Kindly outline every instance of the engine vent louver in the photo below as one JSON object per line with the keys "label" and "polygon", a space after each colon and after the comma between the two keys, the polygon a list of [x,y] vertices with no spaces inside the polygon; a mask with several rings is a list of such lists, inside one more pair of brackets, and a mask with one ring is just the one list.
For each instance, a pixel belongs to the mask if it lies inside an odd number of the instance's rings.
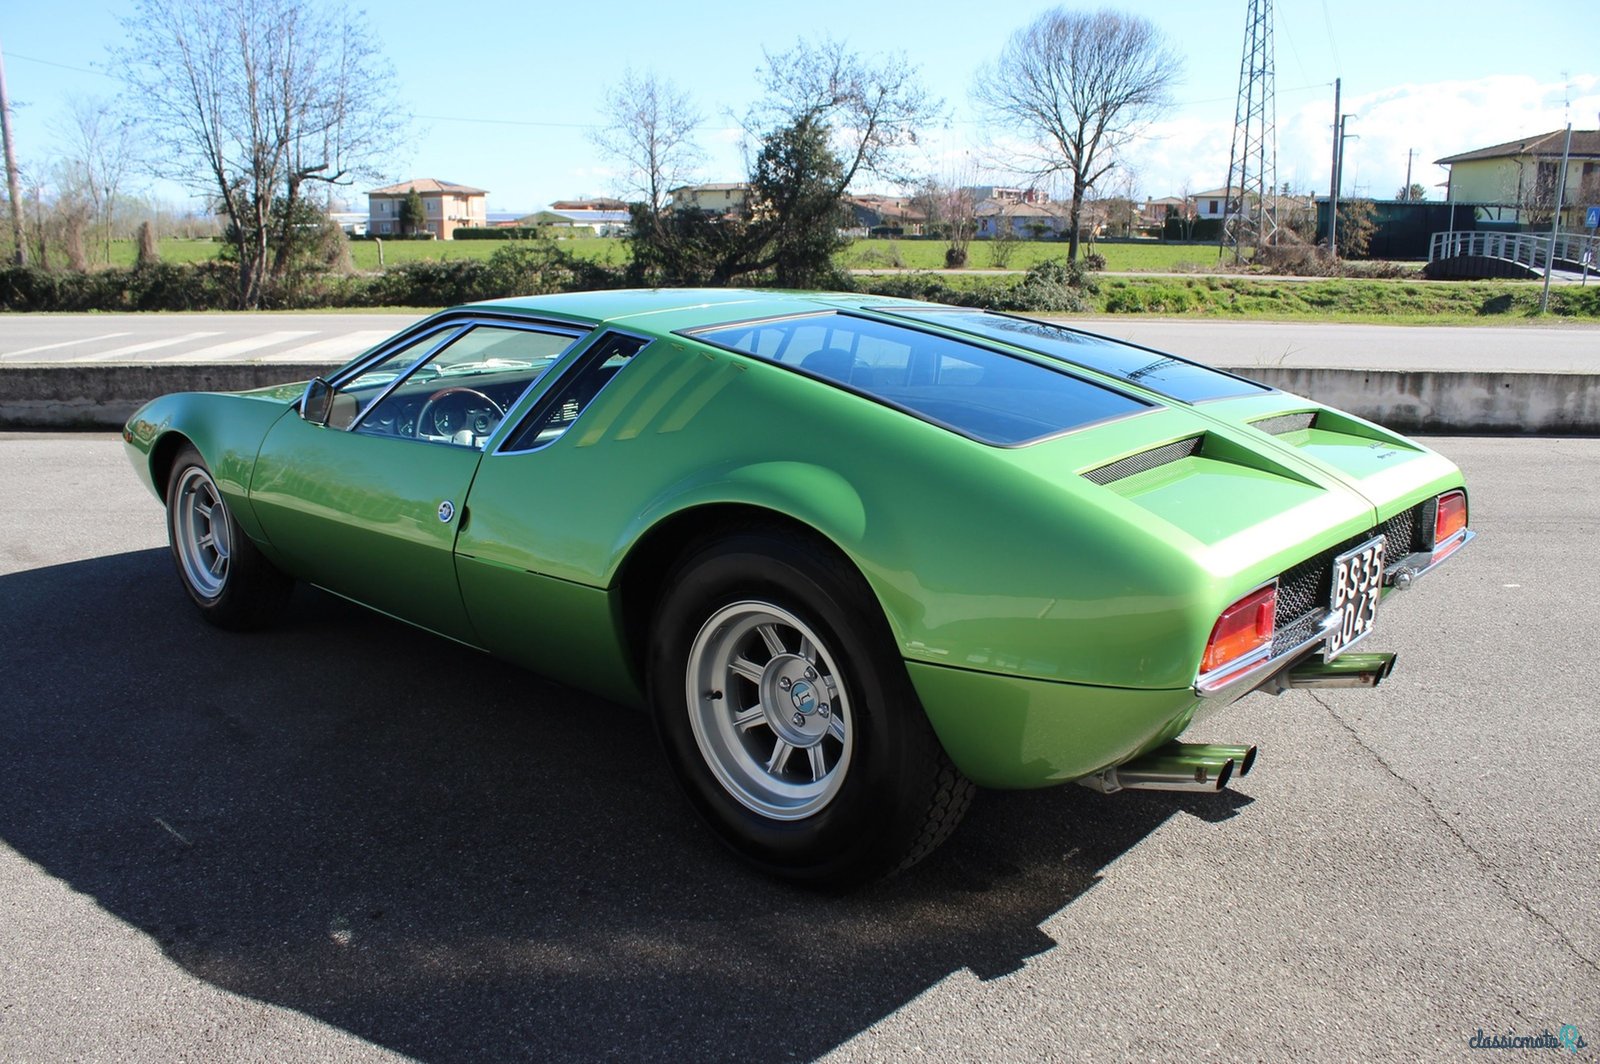
{"label": "engine vent louver", "polygon": [[1277,435],[1315,427],[1317,416],[1316,412],[1302,412],[1276,416],[1249,423],[1253,427],[1268,434]]}
{"label": "engine vent louver", "polygon": [[1123,458],[1084,473],[1084,477],[1092,482],[1102,486],[1118,480],[1190,457],[1199,450],[1203,437],[1195,436]]}

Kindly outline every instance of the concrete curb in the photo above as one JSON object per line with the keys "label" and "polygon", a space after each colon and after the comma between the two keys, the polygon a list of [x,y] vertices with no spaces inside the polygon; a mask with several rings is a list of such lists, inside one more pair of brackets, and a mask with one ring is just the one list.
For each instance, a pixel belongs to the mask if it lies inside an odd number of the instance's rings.
{"label": "concrete curb", "polygon": [[0,429],[120,429],[139,406],[157,396],[178,391],[236,391],[265,387],[328,373],[343,363],[319,364],[256,362],[222,362],[214,363],[83,364],[37,363],[0,364]]}
{"label": "concrete curb", "polygon": [[[1410,433],[1600,435],[1600,375],[1546,372],[1460,372],[1242,366],[1230,371],[1350,412],[1400,431]],[[335,365],[273,362],[231,362],[223,363],[86,364],[34,363],[0,364],[0,429],[119,429],[138,406],[157,395],[181,391],[234,391],[268,386],[328,373]]]}
{"label": "concrete curb", "polygon": [[1600,435],[1600,375],[1581,373],[1496,371],[1488,372],[1379,370],[1252,366],[1232,368],[1232,372],[1355,414],[1400,432],[1497,435],[1524,434],[1588,436]]}

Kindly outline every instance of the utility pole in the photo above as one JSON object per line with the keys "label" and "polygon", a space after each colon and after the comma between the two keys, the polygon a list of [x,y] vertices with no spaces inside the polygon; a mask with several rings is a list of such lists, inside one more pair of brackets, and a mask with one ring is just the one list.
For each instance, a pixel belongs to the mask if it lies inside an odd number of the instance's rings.
{"label": "utility pole", "polygon": [[1547,254],[1540,306],[1540,313],[1547,312],[1552,269],[1559,229],[1565,182],[1570,158],[1571,126],[1570,121],[1566,127],[1565,141],[1561,165],[1558,177],[1555,207],[1552,223],[1550,247]]}
{"label": "utility pole", "polygon": [[1412,161],[1415,154],[1415,149],[1408,149],[1408,158],[1404,193],[1402,198],[1407,202],[1411,202],[1413,198],[1412,193]]}
{"label": "utility pole", "polygon": [[1334,106],[1333,141],[1330,175],[1329,214],[1329,254],[1337,259],[1337,245],[1336,241],[1340,158],[1342,144],[1341,99],[1341,79],[1336,77]]}
{"label": "utility pole", "polygon": [[[1352,113],[1337,116],[1336,121],[1334,185],[1333,209],[1336,220],[1338,198],[1342,185],[1342,176],[1344,153],[1344,141],[1353,137],[1359,139],[1358,135],[1345,133],[1345,125],[1350,117],[1360,117]],[[1338,259],[1338,251],[1336,241],[1331,243],[1331,250],[1334,258]],[[1335,234],[1335,226],[1330,223],[1330,233]]]}
{"label": "utility pole", "polygon": [[14,244],[13,263],[19,266],[26,265],[26,250],[22,222],[19,180],[11,129],[11,111],[5,83],[3,57],[3,50],[0,50],[0,138],[3,142],[3,150],[7,181],[10,213]]}

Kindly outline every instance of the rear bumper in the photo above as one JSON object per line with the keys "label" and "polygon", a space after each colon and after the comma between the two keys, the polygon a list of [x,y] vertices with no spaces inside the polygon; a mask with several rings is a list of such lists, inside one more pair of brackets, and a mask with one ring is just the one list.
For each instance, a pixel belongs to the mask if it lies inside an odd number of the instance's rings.
{"label": "rear bumper", "polygon": [[907,661],[908,672],[931,723],[949,756],[963,773],[982,786],[1013,789],[1039,787],[1063,783],[1120,762],[1181,733],[1202,701],[1190,690],[1143,690],[1107,688],[1002,675]]}

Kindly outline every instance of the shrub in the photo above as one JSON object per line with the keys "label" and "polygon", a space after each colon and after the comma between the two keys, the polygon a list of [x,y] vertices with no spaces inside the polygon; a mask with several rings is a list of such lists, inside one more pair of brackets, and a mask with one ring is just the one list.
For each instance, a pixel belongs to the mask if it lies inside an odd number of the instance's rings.
{"label": "shrub", "polygon": [[1550,303],[1550,312],[1564,316],[1600,317],[1600,287],[1592,288],[1585,286],[1578,288],[1567,286],[1552,292]]}
{"label": "shrub", "polygon": [[452,235],[452,239],[459,240],[532,240],[549,238],[545,227],[531,226],[516,226],[514,227],[462,227],[455,230]]}
{"label": "shrub", "polygon": [[370,305],[387,306],[445,306],[488,297],[485,280],[489,270],[488,263],[481,260],[456,260],[436,261],[422,260],[391,267],[374,279],[367,287],[366,300]]}
{"label": "shrub", "polygon": [[1012,286],[1005,296],[1005,309],[1062,312],[1082,311],[1087,308],[1082,294],[1086,287],[1087,272],[1082,263],[1048,260],[1031,266],[1022,279]]}

